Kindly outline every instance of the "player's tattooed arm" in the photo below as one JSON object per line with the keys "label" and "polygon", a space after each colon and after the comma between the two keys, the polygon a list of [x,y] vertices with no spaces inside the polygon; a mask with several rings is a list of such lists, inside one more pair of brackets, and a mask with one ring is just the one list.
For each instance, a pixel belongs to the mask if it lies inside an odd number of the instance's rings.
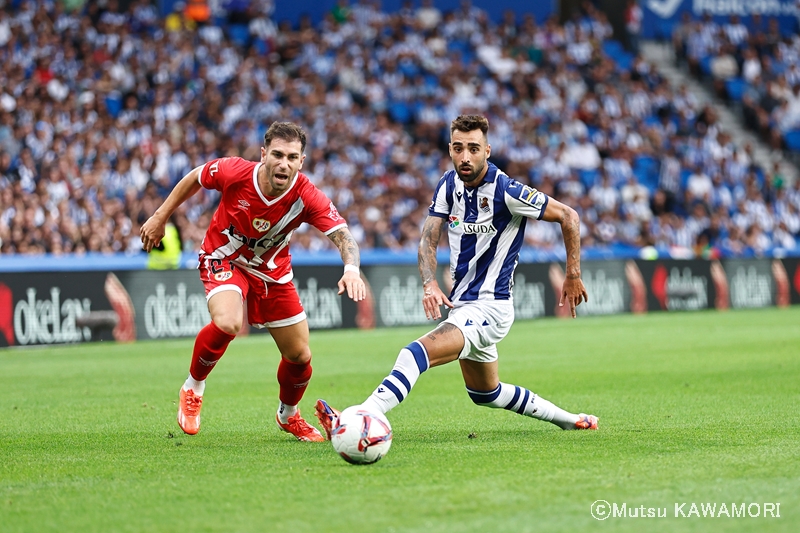
{"label": "player's tattooed arm", "polygon": [[423,286],[428,284],[436,279],[437,260],[436,255],[438,245],[444,225],[445,219],[438,217],[428,216],[424,224],[420,244],[418,250],[418,262],[419,270]]}
{"label": "player's tattooed arm", "polygon": [[588,301],[588,295],[585,287],[581,279],[580,260],[580,220],[576,211],[568,206],[550,198],[546,206],[542,219],[551,222],[560,223],[566,250],[566,276],[563,282],[559,306],[567,302],[569,306],[571,315],[574,319],[577,315],[576,308],[583,301]]}
{"label": "player's tattooed arm", "polygon": [[330,239],[339,250],[344,264],[349,265],[360,266],[360,258],[359,247],[348,228],[345,227],[335,231],[329,235]]}
{"label": "player's tattooed arm", "polygon": [[566,250],[566,279],[580,279],[581,274],[580,265],[580,220],[576,211],[570,207],[550,197],[541,220],[557,223],[561,226],[562,233]]}
{"label": "player's tattooed arm", "polygon": [[358,302],[365,299],[367,295],[366,285],[360,274],[359,268],[360,262],[360,257],[358,245],[349,230],[345,227],[330,233],[329,237],[339,250],[344,264],[344,273],[338,283],[338,295],[346,293],[353,301]]}
{"label": "player's tattooed arm", "polygon": [[580,222],[578,214],[571,208],[567,208],[564,212],[560,223],[565,244],[566,252],[566,277],[569,279],[580,279],[581,274],[580,267]]}
{"label": "player's tattooed arm", "polygon": [[421,240],[418,251],[418,262],[419,270],[424,289],[422,303],[427,319],[438,320],[441,316],[441,305],[452,309],[453,305],[439,287],[436,278],[437,261],[436,254],[438,245],[445,222],[443,218],[432,216],[428,216],[423,227]]}

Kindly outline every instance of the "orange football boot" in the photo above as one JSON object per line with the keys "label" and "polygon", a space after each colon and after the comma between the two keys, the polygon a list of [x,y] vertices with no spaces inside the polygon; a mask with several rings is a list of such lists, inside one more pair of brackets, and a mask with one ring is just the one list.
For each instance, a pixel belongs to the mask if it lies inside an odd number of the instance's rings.
{"label": "orange football boot", "polygon": [[276,423],[280,429],[293,435],[300,441],[313,442],[320,442],[325,440],[320,431],[306,422],[298,411],[294,416],[289,417],[286,424],[282,423],[276,413]]}
{"label": "orange football boot", "polygon": [[179,408],[177,416],[177,420],[180,427],[186,434],[193,435],[197,434],[200,428],[200,412],[202,405],[202,396],[196,395],[193,390],[184,390],[182,386],[180,391]]}
{"label": "orange football boot", "polygon": [[318,399],[315,406],[315,414],[324,430],[327,436],[327,439],[330,440],[332,432],[338,424],[339,411],[333,408],[324,400]]}
{"label": "orange football boot", "polygon": [[598,422],[599,420],[597,416],[583,414],[579,414],[580,419],[575,423],[575,429],[592,430],[598,430]]}

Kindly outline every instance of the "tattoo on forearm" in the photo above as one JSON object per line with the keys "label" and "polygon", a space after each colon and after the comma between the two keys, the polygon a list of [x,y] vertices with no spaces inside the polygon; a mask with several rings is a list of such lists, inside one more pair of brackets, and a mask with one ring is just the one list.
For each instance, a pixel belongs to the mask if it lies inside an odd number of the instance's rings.
{"label": "tattoo on forearm", "polygon": [[360,266],[360,257],[358,245],[350,232],[345,229],[339,229],[328,236],[339,250],[344,264],[351,264],[356,266]]}
{"label": "tattoo on forearm", "polygon": [[571,209],[567,210],[561,222],[562,231],[566,250],[566,277],[569,279],[580,279],[580,222],[576,213]]}
{"label": "tattoo on forearm", "polygon": [[429,217],[426,221],[422,231],[422,235],[418,251],[418,265],[421,278],[423,285],[427,284],[436,279],[436,271],[437,263],[436,252],[442,229],[442,219],[435,217]]}

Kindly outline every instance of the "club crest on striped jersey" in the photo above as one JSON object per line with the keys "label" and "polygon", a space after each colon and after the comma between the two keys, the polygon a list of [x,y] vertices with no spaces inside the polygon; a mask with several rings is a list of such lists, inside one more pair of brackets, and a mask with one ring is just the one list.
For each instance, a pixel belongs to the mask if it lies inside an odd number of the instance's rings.
{"label": "club crest on striped jersey", "polygon": [[484,213],[488,213],[492,210],[489,203],[488,198],[484,197],[480,197],[479,200],[479,207]]}
{"label": "club crest on striped jersey", "polygon": [[461,222],[460,221],[458,217],[454,215],[450,215],[449,218],[449,226],[452,230],[453,229],[459,226]]}
{"label": "club crest on striped jersey", "polygon": [[259,218],[253,219],[253,227],[258,231],[262,233],[268,231],[271,226],[270,221]]}

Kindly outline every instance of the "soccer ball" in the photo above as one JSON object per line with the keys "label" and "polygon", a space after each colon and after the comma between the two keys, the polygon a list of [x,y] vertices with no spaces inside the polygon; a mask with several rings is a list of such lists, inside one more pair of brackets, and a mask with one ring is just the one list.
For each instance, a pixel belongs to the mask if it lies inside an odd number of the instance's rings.
{"label": "soccer ball", "polygon": [[332,431],[331,440],[333,446],[337,453],[349,463],[354,464],[371,464],[377,462],[389,451],[392,441],[392,431],[389,421],[382,413],[369,411],[361,406],[351,406],[341,412],[335,427]]}

